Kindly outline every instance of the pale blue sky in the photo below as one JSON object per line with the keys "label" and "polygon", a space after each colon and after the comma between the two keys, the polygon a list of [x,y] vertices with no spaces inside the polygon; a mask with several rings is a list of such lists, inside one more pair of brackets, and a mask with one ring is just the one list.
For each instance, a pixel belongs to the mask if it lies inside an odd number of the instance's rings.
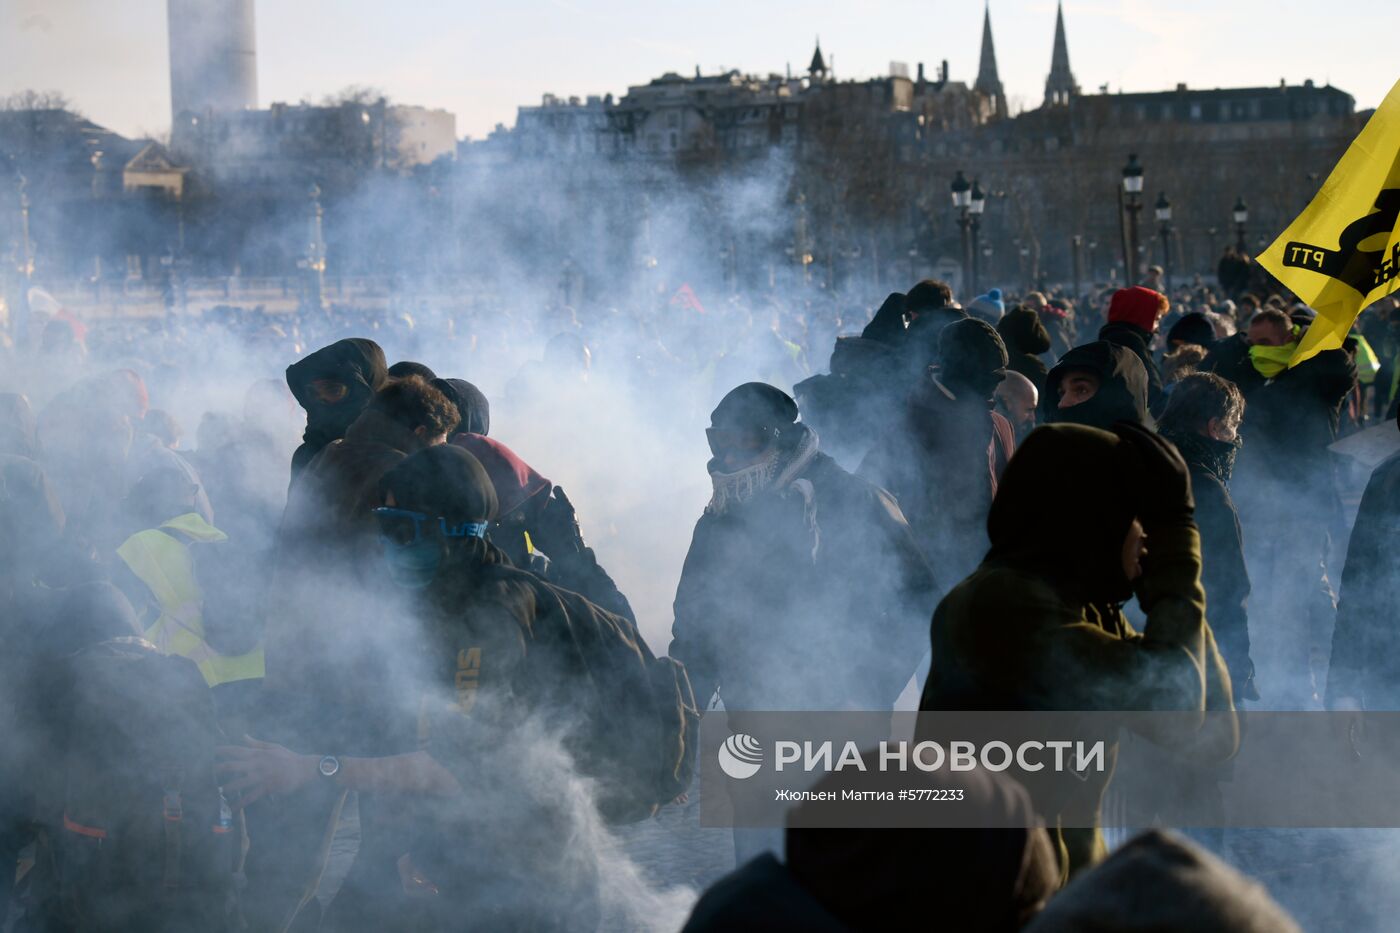
{"label": "pale blue sky", "polygon": [[[982,14],[981,0],[863,0],[841,4],[754,0],[624,2],[609,0],[262,0],[257,7],[260,104],[318,98],[352,83],[376,86],[398,101],[445,108],[457,113],[459,135],[483,136],[496,122],[513,123],[517,105],[538,102],[541,95],[619,94],[668,70],[716,72],[721,66],[759,72],[805,69],[817,34],[841,78],[885,75],[891,61],[924,62],[931,74],[946,57],[954,79],[972,80],[976,73]],[[1197,88],[1328,80],[1356,96],[1358,108],[1374,107],[1400,75],[1400,69],[1368,35],[1390,46],[1400,31],[1400,1],[1349,0],[1331,5],[1284,0],[1067,0],[1065,11],[1072,66],[1082,89],[1166,90],[1183,81]],[[125,133],[164,130],[170,122],[164,0],[0,0],[0,95],[26,88],[62,91],[90,118]],[[991,10],[1001,76],[1013,104],[1039,105],[1050,60],[1055,0],[993,0]]]}

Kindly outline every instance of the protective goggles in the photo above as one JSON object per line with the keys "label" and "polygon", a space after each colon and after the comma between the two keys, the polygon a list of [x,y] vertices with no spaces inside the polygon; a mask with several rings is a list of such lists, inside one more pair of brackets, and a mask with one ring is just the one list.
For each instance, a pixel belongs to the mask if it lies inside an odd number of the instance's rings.
{"label": "protective goggles", "polygon": [[756,454],[766,449],[777,433],[769,428],[740,428],[712,427],[706,429],[706,435],[712,455],[716,457],[722,457],[727,453]]}
{"label": "protective goggles", "polygon": [[383,540],[400,547],[408,547],[425,540],[430,536],[445,538],[485,537],[488,529],[488,522],[466,522],[450,526],[443,517],[430,517],[424,513],[388,507],[381,507],[373,510]]}

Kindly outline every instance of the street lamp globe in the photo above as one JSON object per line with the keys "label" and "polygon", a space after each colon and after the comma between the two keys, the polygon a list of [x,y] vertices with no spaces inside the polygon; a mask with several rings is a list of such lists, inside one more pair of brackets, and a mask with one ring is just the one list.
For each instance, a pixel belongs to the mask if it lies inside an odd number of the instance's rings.
{"label": "street lamp globe", "polygon": [[963,171],[958,171],[955,178],[950,187],[953,206],[959,209],[966,209],[970,207],[971,201],[971,186],[965,178]]}
{"label": "street lamp globe", "polygon": [[1130,154],[1128,164],[1122,169],[1122,181],[1124,193],[1131,196],[1140,195],[1143,189],[1143,169],[1139,162],[1136,154]]}
{"label": "street lamp globe", "polygon": [[984,212],[986,204],[986,193],[981,189],[979,181],[974,179],[970,193],[969,212],[974,215],[980,215]]}
{"label": "street lamp globe", "polygon": [[1170,223],[1172,216],[1172,207],[1164,192],[1161,192],[1155,206],[1155,216],[1158,222],[1164,224]]}
{"label": "street lamp globe", "polygon": [[1241,225],[1248,223],[1248,209],[1246,204],[1240,195],[1233,207],[1232,212],[1233,219],[1236,224]]}

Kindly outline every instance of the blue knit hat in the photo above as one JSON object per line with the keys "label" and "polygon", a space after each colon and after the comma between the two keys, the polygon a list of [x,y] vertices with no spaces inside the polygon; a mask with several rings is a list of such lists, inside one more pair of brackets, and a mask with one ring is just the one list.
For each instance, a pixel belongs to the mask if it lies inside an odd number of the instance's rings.
{"label": "blue knit hat", "polygon": [[1005,309],[1001,289],[993,288],[989,292],[974,299],[966,308],[969,315],[994,324],[1003,316]]}

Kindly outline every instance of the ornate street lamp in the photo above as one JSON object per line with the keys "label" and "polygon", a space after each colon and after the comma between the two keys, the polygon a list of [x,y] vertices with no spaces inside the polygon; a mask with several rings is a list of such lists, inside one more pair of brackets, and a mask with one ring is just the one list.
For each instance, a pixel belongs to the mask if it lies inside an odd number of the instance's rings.
{"label": "ornate street lamp", "polygon": [[1249,217],[1248,208],[1242,197],[1238,196],[1232,211],[1232,218],[1236,227],[1237,239],[1237,248],[1242,252],[1246,250],[1246,227]]}
{"label": "ornate street lamp", "polygon": [[1122,169],[1122,186],[1120,190],[1120,204],[1127,214],[1127,238],[1124,244],[1124,254],[1125,274],[1128,280],[1127,285],[1134,284],[1139,278],[1139,266],[1137,257],[1140,251],[1138,232],[1138,213],[1142,210],[1143,170],[1136,154],[1130,154],[1128,164]]}
{"label": "ornate street lamp", "polygon": [[968,211],[970,222],[970,247],[971,265],[970,288],[973,295],[980,292],[979,234],[981,219],[986,207],[986,194],[981,188],[978,180],[974,179],[971,190]]}
{"label": "ornate street lamp", "polygon": [[962,269],[964,286],[970,285],[972,278],[972,261],[970,257],[970,229],[972,222],[970,215],[973,201],[972,186],[966,179],[963,172],[959,169],[950,187],[952,202],[958,213],[957,222],[960,228],[962,255]]}
{"label": "ornate street lamp", "polygon": [[1168,290],[1171,277],[1171,252],[1170,247],[1172,231],[1172,207],[1164,192],[1160,192],[1159,197],[1154,207],[1155,217],[1159,225],[1159,233],[1162,244],[1163,256],[1163,291]]}

